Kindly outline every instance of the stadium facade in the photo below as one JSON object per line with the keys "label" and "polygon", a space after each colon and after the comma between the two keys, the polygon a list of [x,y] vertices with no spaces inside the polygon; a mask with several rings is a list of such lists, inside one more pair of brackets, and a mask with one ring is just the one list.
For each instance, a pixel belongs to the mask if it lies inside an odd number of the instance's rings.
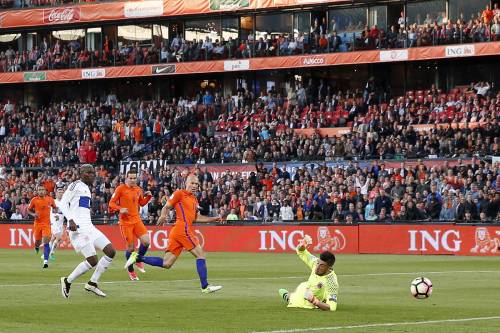
{"label": "stadium facade", "polygon": [[[485,0],[382,1],[272,0],[231,0],[165,1],[65,3],[57,8],[18,0],[4,3],[5,10],[0,13],[0,51],[25,53],[25,64],[18,67],[5,61],[0,71],[0,99],[9,98],[30,103],[44,103],[63,100],[95,99],[111,93],[119,97],[140,98],[147,100],[192,95],[207,89],[221,92],[225,97],[240,88],[247,88],[257,95],[264,90],[284,91],[293,82],[324,79],[332,87],[359,88],[373,77],[383,89],[402,94],[407,91],[427,88],[434,84],[444,90],[479,81],[497,82],[500,75],[499,61],[500,47],[493,21],[484,23],[484,27],[467,27],[468,21],[482,20],[486,6],[495,7],[495,1]],[[53,54],[49,60],[39,66],[36,58],[29,58],[33,50],[43,51],[58,44],[71,50],[70,54]],[[448,27],[458,26],[448,34]]]}

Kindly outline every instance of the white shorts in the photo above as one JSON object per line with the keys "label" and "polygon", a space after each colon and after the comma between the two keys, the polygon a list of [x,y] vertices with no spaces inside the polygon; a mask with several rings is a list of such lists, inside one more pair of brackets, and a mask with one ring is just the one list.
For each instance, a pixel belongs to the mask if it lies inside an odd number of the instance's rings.
{"label": "white shorts", "polygon": [[63,230],[64,230],[64,226],[63,221],[59,222],[52,222],[51,225],[51,231],[52,235],[58,235],[62,234]]}
{"label": "white shorts", "polygon": [[102,251],[107,245],[111,243],[107,237],[99,230],[92,226],[92,227],[83,229],[79,229],[74,232],[70,231],[69,235],[71,243],[76,252],[80,253],[86,258],[96,255],[96,250]]}

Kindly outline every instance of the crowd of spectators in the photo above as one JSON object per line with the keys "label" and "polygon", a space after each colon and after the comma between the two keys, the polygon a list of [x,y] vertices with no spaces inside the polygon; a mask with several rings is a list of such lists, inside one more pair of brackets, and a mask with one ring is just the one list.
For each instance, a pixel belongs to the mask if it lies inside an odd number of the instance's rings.
{"label": "crowd of spectators", "polygon": [[422,20],[418,17],[417,22],[411,23],[402,15],[396,24],[392,25],[386,30],[375,25],[371,27],[360,22],[357,26],[349,26],[343,31],[337,31],[337,23],[333,19],[328,30],[325,22],[320,23],[315,19],[310,32],[297,32],[296,34],[266,35],[255,38],[252,33],[246,39],[221,38],[213,40],[209,35],[202,39],[187,40],[179,33],[170,40],[156,40],[151,44],[143,45],[138,42],[124,43],[117,48],[111,39],[105,34],[100,50],[87,50],[82,39],[67,41],[56,39],[49,42],[45,36],[40,44],[29,50],[15,50],[11,47],[0,51],[0,72],[36,71],[40,70],[150,64],[176,62],[291,55],[300,54],[336,52],[372,49],[388,49],[449,44],[494,41],[500,40],[500,11],[497,4],[493,9],[487,8],[467,20],[460,16],[455,22],[437,14],[436,18],[429,14]]}
{"label": "crowd of spectators", "polygon": [[[257,97],[244,88],[224,99],[216,92],[214,96],[208,91],[188,99],[180,98],[169,101],[135,101],[119,102],[112,93],[103,101],[57,103],[38,108],[14,104],[8,101],[0,106],[0,165],[11,167],[59,167],[80,162],[114,165],[124,157],[140,151],[146,159],[153,158],[181,164],[300,160],[375,159],[447,157],[452,158],[499,154],[499,140],[500,94],[490,89],[490,84],[482,82],[443,93],[433,87],[427,91],[408,92],[406,96],[386,100],[378,98],[369,81],[363,90],[334,92],[320,80],[318,85],[311,80],[305,88],[299,83],[295,89],[279,94],[273,89]],[[344,135],[321,136],[317,133],[307,137],[295,129],[316,129],[342,127]],[[170,140],[157,141],[169,130],[181,124],[185,127],[185,133],[175,136]]]}
{"label": "crowd of spectators", "polygon": [[[158,102],[134,101],[120,102],[112,92],[102,101],[60,103],[38,108],[15,104],[8,101],[0,106],[0,212],[4,218],[26,218],[26,205],[33,194],[35,184],[42,183],[51,191],[57,182],[70,182],[77,173],[73,166],[79,162],[90,162],[99,167],[93,194],[92,207],[94,214],[107,218],[107,201],[120,180],[117,168],[120,160],[133,153],[140,154],[135,159],[162,159],[172,163],[186,164],[225,163],[230,162],[251,164],[266,161],[320,161],[351,160],[347,168],[335,167],[303,168],[292,175],[282,167],[264,171],[259,165],[256,173],[246,179],[229,173],[217,179],[198,168],[197,172],[202,180],[200,203],[206,214],[235,214],[239,219],[300,220],[322,219],[347,223],[369,220],[423,220],[427,219],[488,220],[497,219],[500,179],[498,166],[474,160],[471,166],[452,167],[438,162],[431,169],[419,163],[417,167],[402,164],[400,168],[389,169],[376,160],[424,158],[470,158],[474,156],[500,155],[499,126],[500,97],[488,83],[478,83],[451,91],[444,97],[442,92],[435,88],[422,92],[426,97],[418,103],[420,91],[408,92],[405,96],[380,102],[369,81],[364,89],[334,93],[326,87],[325,97],[321,83],[309,82],[305,89],[299,84],[291,92],[279,94],[274,89],[257,97],[243,89],[225,99],[209,92],[187,99],[182,98]],[[141,171],[140,184],[154,193],[156,199],[141,213],[153,222],[162,203],[183,181],[180,168],[169,166],[152,174]],[[298,133],[294,129],[320,128],[323,123],[311,120],[328,116],[328,112],[339,112],[340,118],[327,126],[350,126],[346,134],[327,137],[314,133],[310,136]],[[458,130],[453,115],[442,122],[440,117],[432,118],[430,114],[447,112],[448,107],[463,114],[463,127]],[[183,133],[172,137],[164,137],[167,131],[181,124],[187,125]],[[358,159],[375,160],[369,168],[361,168],[353,161]],[[428,124],[428,130],[414,130],[418,124]]]}
{"label": "crowd of spectators", "polygon": [[[453,167],[446,162],[428,168],[420,160],[414,167],[402,162],[399,167],[387,168],[384,162],[374,160],[369,167],[360,167],[358,162],[350,162],[341,167],[330,167],[323,165],[312,168],[306,164],[291,175],[284,164],[281,168],[276,164],[268,170],[259,165],[248,177],[225,171],[217,180],[204,168],[196,167],[194,173],[200,178],[201,188],[197,194],[201,213],[212,216],[236,216],[238,220],[286,221],[291,220],[308,221],[328,221],[335,224],[377,221],[421,221],[430,220],[470,222],[475,221],[499,221],[500,187],[500,172],[498,163],[493,165],[473,158],[469,165],[460,161]],[[74,167],[65,167],[54,171],[0,170],[1,197],[0,204],[0,217],[6,219],[18,219],[27,218],[27,206],[37,183],[43,184],[51,192],[57,183],[70,183],[78,174]],[[171,165],[152,173],[141,171],[139,177],[140,186],[153,192],[154,196],[150,204],[141,209],[140,214],[148,223],[155,223],[162,206],[175,189],[182,188],[186,173]],[[106,224],[115,218],[107,214],[107,205],[114,189],[124,179],[115,172],[99,166],[92,192],[92,211],[95,216],[101,216]]]}

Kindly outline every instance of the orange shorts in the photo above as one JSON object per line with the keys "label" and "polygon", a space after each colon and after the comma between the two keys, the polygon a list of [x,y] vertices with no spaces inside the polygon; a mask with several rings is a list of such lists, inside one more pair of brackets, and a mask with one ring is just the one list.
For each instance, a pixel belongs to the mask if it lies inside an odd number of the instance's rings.
{"label": "orange shorts", "polygon": [[123,237],[126,240],[127,244],[134,244],[135,240],[140,237],[144,235],[148,232],[142,221],[129,225],[120,225],[120,230]]}
{"label": "orange shorts", "polygon": [[181,254],[182,250],[185,249],[189,251],[199,245],[198,239],[193,233],[189,232],[185,233],[181,233],[171,232],[169,235],[168,243],[168,247],[165,252],[169,252],[173,254],[177,257]]}
{"label": "orange shorts", "polygon": [[35,224],[34,227],[34,237],[36,241],[40,240],[44,237],[50,238],[51,236],[51,228],[50,224]]}

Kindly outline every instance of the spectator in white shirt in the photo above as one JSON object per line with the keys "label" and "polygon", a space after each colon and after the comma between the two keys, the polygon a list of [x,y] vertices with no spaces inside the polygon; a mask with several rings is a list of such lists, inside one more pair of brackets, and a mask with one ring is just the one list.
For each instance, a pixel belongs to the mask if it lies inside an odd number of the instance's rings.
{"label": "spectator in white shirt", "polygon": [[22,220],[23,218],[20,212],[19,208],[16,208],[15,212],[12,214],[10,219],[13,220]]}
{"label": "spectator in white shirt", "polygon": [[206,50],[206,51],[210,53],[213,49],[213,45],[209,37],[207,36],[205,40],[202,45],[202,48]]}
{"label": "spectator in white shirt", "polygon": [[288,201],[285,201],[285,202],[284,206],[280,208],[280,216],[281,220],[285,221],[289,221],[294,220],[294,215],[293,210]]}
{"label": "spectator in white shirt", "polygon": [[489,90],[490,89],[490,85],[486,82],[480,82],[474,86],[474,88],[477,92],[477,94],[483,96],[481,97],[485,97],[485,96]]}

